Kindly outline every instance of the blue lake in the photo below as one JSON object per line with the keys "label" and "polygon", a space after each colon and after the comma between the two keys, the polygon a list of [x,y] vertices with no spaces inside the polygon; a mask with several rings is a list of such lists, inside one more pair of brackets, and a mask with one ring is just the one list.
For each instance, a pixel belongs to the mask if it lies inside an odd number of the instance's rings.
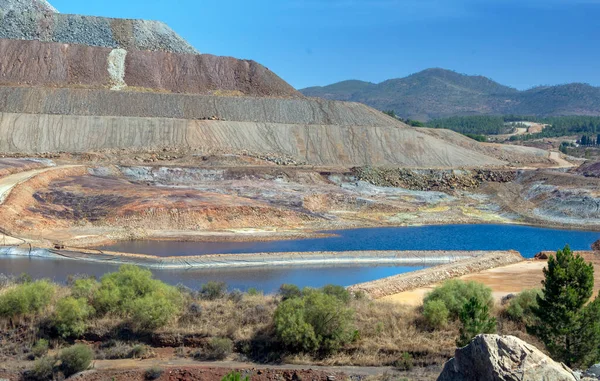
{"label": "blue lake", "polygon": [[448,225],[413,227],[391,227],[330,231],[338,237],[281,241],[253,242],[180,242],[158,241],[127,241],[101,247],[100,249],[130,253],[140,253],[161,256],[184,256],[210,254],[270,252],[379,250],[517,250],[525,257],[530,258],[542,250],[557,250],[569,244],[573,250],[589,250],[592,243],[600,238],[600,232],[552,229],[514,225],[489,225]]}
{"label": "blue lake", "polygon": [[[600,232],[550,229],[522,226],[500,225],[444,225],[439,226],[359,229],[336,231],[337,237],[286,241],[232,243],[228,242],[173,242],[147,241],[125,242],[101,248],[107,250],[141,253],[165,256],[199,255],[211,253],[239,253],[262,252],[379,250],[516,250],[526,257],[531,257],[541,250],[556,250],[568,244],[575,250],[588,250],[593,242],[600,239]],[[172,284],[180,283],[196,289],[203,283],[214,280],[226,282],[231,289],[247,290],[250,286],[266,292],[274,292],[282,283],[293,283],[301,287],[306,286],[318,287],[328,284],[349,285],[416,270],[423,267],[386,266],[366,266],[282,267],[235,269],[152,270],[157,278]],[[24,258],[0,258],[0,273],[17,275],[25,272],[36,278],[49,278],[63,283],[70,274],[87,274],[99,277],[108,272],[117,271],[118,265],[56,259]]]}

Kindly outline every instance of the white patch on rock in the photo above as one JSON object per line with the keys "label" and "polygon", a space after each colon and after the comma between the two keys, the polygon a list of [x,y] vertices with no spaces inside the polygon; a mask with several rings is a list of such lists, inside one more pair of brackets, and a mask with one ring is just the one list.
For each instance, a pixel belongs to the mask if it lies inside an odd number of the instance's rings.
{"label": "white patch on rock", "polygon": [[121,90],[127,86],[124,79],[125,75],[125,62],[127,51],[123,49],[113,49],[108,56],[108,63],[107,68],[111,81],[111,90],[117,91]]}

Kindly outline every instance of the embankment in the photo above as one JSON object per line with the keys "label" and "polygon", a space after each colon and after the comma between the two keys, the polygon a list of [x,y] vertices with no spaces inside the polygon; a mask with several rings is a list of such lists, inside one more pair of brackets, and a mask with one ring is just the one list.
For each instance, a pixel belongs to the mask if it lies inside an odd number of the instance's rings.
{"label": "embankment", "polygon": [[374,298],[380,298],[406,291],[435,284],[450,279],[455,278],[489,269],[507,265],[524,261],[524,259],[517,251],[495,251],[491,252],[480,252],[479,256],[465,259],[426,269],[394,276],[360,284],[354,285],[349,288],[352,291],[362,291]]}
{"label": "embankment", "polygon": [[475,264],[482,260],[488,261],[491,254],[497,259],[496,264],[502,262],[502,257],[511,257],[516,254],[504,252],[464,251],[359,251],[337,252],[294,252],[239,254],[220,254],[180,257],[162,257],[112,252],[103,252],[95,250],[83,250],[76,251],[44,249],[21,246],[0,248],[0,256],[7,256],[18,257],[29,256],[98,262],[125,264],[132,264],[152,268],[168,269],[205,268],[242,268],[280,266],[316,266],[339,265],[399,265],[430,266],[468,262]]}

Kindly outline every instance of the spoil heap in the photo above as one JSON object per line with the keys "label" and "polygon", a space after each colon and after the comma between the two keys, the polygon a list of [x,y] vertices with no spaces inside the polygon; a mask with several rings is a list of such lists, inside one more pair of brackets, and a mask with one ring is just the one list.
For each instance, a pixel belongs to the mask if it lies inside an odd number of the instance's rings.
{"label": "spoil heap", "polygon": [[167,148],[201,152],[225,152],[293,158],[293,162],[328,166],[387,165],[410,167],[498,167],[513,163],[546,163],[546,151],[530,149],[514,152],[502,147],[487,148],[479,143],[464,145],[456,133],[440,136],[409,127],[393,118],[361,104],[306,98],[268,69],[256,62],[200,54],[164,24],[155,22],[59,14],[44,0],[0,0],[0,108],[0,153],[83,152],[109,149],[156,150]]}

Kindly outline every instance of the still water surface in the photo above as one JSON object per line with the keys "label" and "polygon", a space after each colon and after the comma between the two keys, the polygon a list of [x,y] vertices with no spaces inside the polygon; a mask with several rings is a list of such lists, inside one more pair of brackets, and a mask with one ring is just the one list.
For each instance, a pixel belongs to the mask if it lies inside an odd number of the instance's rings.
{"label": "still water surface", "polygon": [[370,228],[334,231],[328,232],[338,235],[337,237],[283,241],[253,242],[189,242],[147,241],[128,241],[102,247],[102,249],[129,253],[140,253],[161,256],[184,256],[210,254],[270,252],[382,250],[516,250],[529,259],[541,250],[556,250],[568,244],[575,250],[589,250],[592,243],[600,238],[600,232],[551,229],[513,225],[440,225],[438,226]]}
{"label": "still water surface", "polygon": [[[200,242],[162,242],[150,241],[126,242],[104,247],[102,249],[167,256],[198,255],[212,253],[231,253],[309,251],[392,250],[517,250],[527,257],[531,257],[541,250],[556,250],[569,243],[574,250],[587,250],[593,242],[600,238],[600,232],[549,229],[521,226],[499,225],[447,225],[441,226],[391,228],[379,228],[336,231],[339,237],[286,241],[233,243],[223,242],[208,243]],[[329,284],[349,285],[416,270],[423,267],[381,266],[294,267],[286,268],[277,267],[265,268],[203,270],[152,270],[156,277],[171,284],[180,283],[193,288],[211,280],[224,281],[232,288],[246,290],[251,287],[268,292],[274,292],[282,283],[293,283],[301,287],[306,286],[318,287]],[[71,274],[87,274],[99,277],[118,268],[116,265],[53,259],[25,258],[0,258],[0,273],[17,275],[25,272],[36,278],[50,278],[61,283]]]}

